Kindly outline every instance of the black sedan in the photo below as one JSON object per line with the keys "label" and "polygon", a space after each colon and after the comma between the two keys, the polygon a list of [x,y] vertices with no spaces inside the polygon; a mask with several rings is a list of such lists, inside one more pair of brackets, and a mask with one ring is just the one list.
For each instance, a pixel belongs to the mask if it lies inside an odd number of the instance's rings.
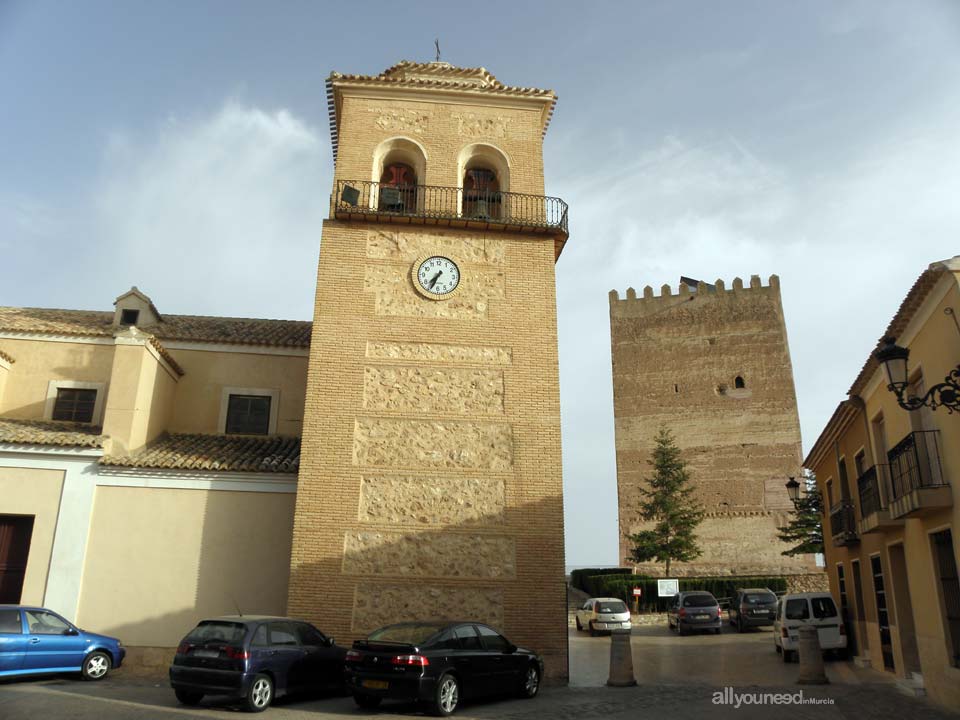
{"label": "black sedan", "polygon": [[171,684],[179,701],[186,705],[197,705],[206,695],[225,695],[241,699],[248,711],[259,712],[269,707],[274,698],[293,693],[328,688],[341,689],[343,681],[343,662],[346,650],[308,623],[287,618],[260,616],[228,616],[201,621],[180,643],[169,671]]}
{"label": "black sedan", "polygon": [[509,693],[526,698],[537,696],[543,672],[543,660],[538,654],[518,647],[486,625],[469,621],[454,621],[405,623],[386,626],[371,633],[367,639],[355,641],[346,656],[345,672],[347,686],[360,708],[375,708],[385,699],[420,702],[433,714],[443,716],[453,714],[462,700]]}

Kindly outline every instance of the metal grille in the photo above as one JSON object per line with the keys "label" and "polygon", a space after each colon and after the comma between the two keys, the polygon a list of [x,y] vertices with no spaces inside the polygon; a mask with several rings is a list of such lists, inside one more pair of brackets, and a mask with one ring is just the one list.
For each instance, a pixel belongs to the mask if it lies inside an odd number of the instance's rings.
{"label": "metal grille", "polygon": [[890,476],[890,498],[895,500],[917,489],[931,487],[938,487],[945,484],[940,464],[938,441],[938,431],[916,431],[909,434],[888,452]]}
{"label": "metal grille", "polygon": [[856,540],[857,536],[854,507],[852,502],[848,500],[842,500],[833,506],[830,511],[830,520],[831,534],[834,540],[835,544],[845,544],[851,541]]}
{"label": "metal grille", "polygon": [[955,667],[960,665],[960,587],[951,530],[946,530],[932,534],[932,540],[934,545],[938,572],[943,599],[944,612],[949,635],[948,641],[952,652],[952,662]]}
{"label": "metal grille", "polygon": [[511,229],[545,231],[555,231],[566,235],[568,231],[568,205],[559,198],[501,191],[474,186],[466,190],[462,188],[424,185],[392,186],[366,181],[341,180],[336,183],[335,193],[332,199],[332,211],[335,216],[364,216],[383,221],[409,221],[414,218],[436,221],[455,221],[464,225],[501,226]]}
{"label": "metal grille", "polygon": [[877,468],[874,466],[862,473],[857,481],[862,516],[865,517],[878,511],[884,509],[879,492],[879,487],[877,475]]}

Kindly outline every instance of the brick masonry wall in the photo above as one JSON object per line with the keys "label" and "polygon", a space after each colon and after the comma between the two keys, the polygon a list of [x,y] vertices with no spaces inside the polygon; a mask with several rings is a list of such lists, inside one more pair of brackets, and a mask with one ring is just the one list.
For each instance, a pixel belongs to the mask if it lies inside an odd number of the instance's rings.
{"label": "brick masonry wall", "polygon": [[[785,547],[776,536],[776,526],[786,524],[790,505],[784,485],[788,477],[800,475],[800,432],[787,338],[776,275],[765,287],[755,275],[747,288],[738,278],[730,290],[719,280],[713,292],[703,285],[695,293],[683,285],[676,294],[666,285],[657,296],[649,286],[639,298],[631,289],[624,300],[615,291],[610,294],[610,309],[620,528],[620,558],[625,559],[630,552],[626,535],[646,526],[637,515],[642,485],[652,470],[647,462],[659,426],[672,430],[696,487],[696,496],[709,514],[698,531],[704,554],[692,563],[672,565],[671,575],[799,574],[812,569],[812,558],[791,558],[780,554]],[[640,572],[662,573],[663,565],[639,565]],[[736,377],[742,377],[745,387],[735,388]]]}

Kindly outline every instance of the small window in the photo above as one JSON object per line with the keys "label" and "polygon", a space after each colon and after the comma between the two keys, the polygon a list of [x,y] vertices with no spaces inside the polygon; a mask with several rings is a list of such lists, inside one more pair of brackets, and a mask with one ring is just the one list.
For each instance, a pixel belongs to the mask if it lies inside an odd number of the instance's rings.
{"label": "small window", "polygon": [[270,643],[272,645],[298,646],[298,641],[291,623],[283,622],[269,623]]}
{"label": "small window", "polygon": [[701,594],[694,594],[685,596],[683,600],[683,607],[688,608],[710,607],[718,605],[717,601],[712,595],[705,593]]}
{"label": "small window", "polygon": [[264,623],[257,628],[252,640],[252,645],[257,646],[264,646],[268,645],[267,627]]}
{"label": "small window", "polygon": [[858,478],[864,474],[865,470],[865,454],[863,450],[860,450],[855,456],[854,460],[856,473]]}
{"label": "small window", "polygon": [[460,626],[455,629],[455,634],[460,643],[460,648],[464,650],[477,650],[481,649],[480,639],[476,631],[473,626]]}
{"label": "small window", "polygon": [[460,644],[452,630],[448,629],[439,635],[430,645],[430,649],[444,649],[455,650],[460,649]]}
{"label": "small window", "polygon": [[43,611],[25,611],[28,626],[31,634],[40,635],[62,635],[71,627],[67,622],[52,613]]}
{"label": "small window", "polygon": [[272,398],[268,396],[240,395],[230,395],[229,399],[225,432],[229,434],[267,434],[269,430],[271,403]]}
{"label": "small window", "polygon": [[311,625],[304,623],[298,623],[296,626],[301,644],[307,646],[316,646],[318,647],[326,645],[326,637],[318,630]]}
{"label": "small window", "polygon": [[485,626],[477,626],[485,649],[494,652],[506,652],[511,644],[503,637],[490,628]]}
{"label": "small window", "polygon": [[5,634],[22,634],[22,630],[19,610],[13,609],[0,610],[0,633]]}
{"label": "small window", "polygon": [[121,312],[121,316],[120,323],[127,326],[134,325],[138,322],[140,310],[136,309],[123,309]]}
{"label": "small window", "polygon": [[57,388],[57,392],[52,419],[59,421],[68,421],[84,423],[92,422],[96,401],[97,391],[93,389]]}
{"label": "small window", "polygon": [[202,621],[187,635],[186,640],[194,644],[203,644],[217,642],[227,644],[238,645],[242,644],[248,628],[242,623],[223,621]]}
{"label": "small window", "polygon": [[811,599],[812,612],[814,617],[818,619],[832,618],[837,616],[837,610],[832,598],[826,597],[815,597]]}
{"label": "small window", "polygon": [[745,384],[744,380],[742,376],[737,376],[735,379],[735,389],[745,389]]}
{"label": "small window", "polygon": [[785,618],[789,620],[804,620],[809,619],[809,608],[807,600],[804,598],[787,599],[785,610]]}

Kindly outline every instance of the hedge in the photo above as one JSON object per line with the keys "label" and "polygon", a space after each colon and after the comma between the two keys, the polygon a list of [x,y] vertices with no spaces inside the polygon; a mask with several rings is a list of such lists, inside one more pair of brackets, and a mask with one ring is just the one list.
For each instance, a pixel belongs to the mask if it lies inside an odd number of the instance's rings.
{"label": "hedge", "polygon": [[608,575],[612,574],[617,575],[628,575],[632,572],[632,568],[584,568],[570,571],[570,584],[574,588],[588,592],[584,583],[585,579],[590,576]]}
{"label": "hedge", "polygon": [[[657,578],[642,575],[602,573],[583,577],[583,589],[593,597],[615,597],[625,600],[633,609],[633,598],[632,591],[634,587],[642,587],[642,594],[639,605],[640,612],[664,612],[671,598],[658,598]],[[679,578],[679,591],[705,590],[710,592],[721,601],[731,598],[737,589],[750,587],[759,588],[767,588],[776,593],[787,591],[787,579],[781,576],[749,576],[735,577],[726,576],[722,577],[701,577]]]}

